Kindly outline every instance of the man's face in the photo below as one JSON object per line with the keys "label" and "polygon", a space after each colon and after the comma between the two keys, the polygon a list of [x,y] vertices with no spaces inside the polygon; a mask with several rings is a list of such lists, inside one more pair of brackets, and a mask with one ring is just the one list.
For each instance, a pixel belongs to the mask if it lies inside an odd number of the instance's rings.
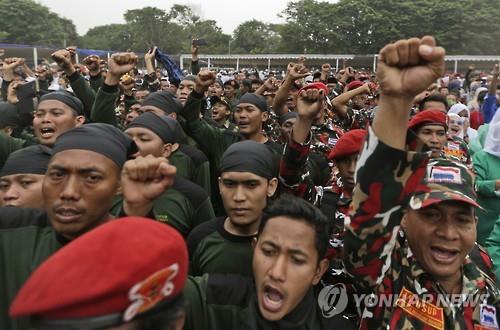
{"label": "man's face", "polygon": [[212,110],[212,119],[215,121],[220,123],[225,121],[228,116],[229,116],[230,112],[230,111],[227,106],[219,102],[218,102],[213,105]]}
{"label": "man's face", "polygon": [[14,174],[1,177],[0,180],[0,206],[10,206],[26,208],[44,209],[44,205],[42,193],[42,183],[45,175],[37,174]]}
{"label": "man's face", "polygon": [[75,112],[67,105],[57,100],[45,100],[40,103],[34,115],[33,124],[34,132],[41,144],[51,146],[54,144],[58,136],[71,129],[82,125],[85,120],[84,116],[76,116]]}
{"label": "man's face", "polygon": [[432,152],[431,157],[435,158],[440,156],[441,152],[445,145],[447,140],[446,131],[444,127],[439,125],[425,125],[419,128],[417,132],[417,136],[426,146],[430,148]]}
{"label": "man's face", "polygon": [[149,95],[149,91],[145,90],[140,90],[135,93],[135,97],[137,101],[141,101]]}
{"label": "man's face", "polygon": [[291,90],[288,92],[288,96],[286,104],[288,108],[292,110],[295,109],[297,101],[298,94],[298,90],[297,90],[293,89],[295,90]]}
{"label": "man's face", "polygon": [[169,91],[170,84],[168,80],[161,80],[160,83],[160,87],[161,91]]}
{"label": "man's face", "polygon": [[240,103],[236,108],[234,115],[235,121],[239,128],[240,133],[246,136],[254,135],[261,131],[262,127],[262,123],[266,121],[268,117],[268,113],[264,112],[259,109],[254,105],[249,103]]}
{"label": "man's face", "polygon": [[138,103],[136,103],[129,108],[129,111],[126,116],[126,125],[128,125],[135,119],[143,113],[143,112],[141,109],[141,105]]}
{"label": "man's face", "polygon": [[365,106],[367,102],[367,100],[368,94],[358,94],[352,98],[353,107],[356,109],[363,109]]}
{"label": "man's face", "polygon": [[186,102],[188,97],[194,89],[195,85],[195,82],[190,80],[182,80],[179,85],[179,88],[177,89],[176,96],[183,106]]}
{"label": "man's face", "polygon": [[444,201],[416,211],[412,210],[408,210],[402,222],[402,227],[405,233],[412,251],[421,266],[437,280],[449,279],[455,276],[461,276],[460,268],[466,256],[472,248],[476,239],[476,223],[473,206],[463,202],[449,201]]}
{"label": "man's face", "polygon": [[234,97],[235,93],[235,89],[234,87],[230,85],[226,85],[225,87],[224,85],[224,95],[228,98],[230,98]]}
{"label": "man's face", "polygon": [[449,92],[448,88],[441,88],[440,90],[440,94],[444,95],[442,96],[446,96],[450,93]]}
{"label": "man's face", "polygon": [[260,218],[263,210],[267,204],[267,198],[273,195],[276,188],[275,182],[249,172],[224,172],[219,179],[219,189],[227,215],[234,226],[239,227],[246,227],[256,223]]}
{"label": "man's face", "polygon": [[213,96],[221,97],[224,93],[224,88],[217,82],[215,82],[215,83],[210,86],[209,85],[208,94],[210,97]]}
{"label": "man's face", "polygon": [[318,283],[327,267],[328,263],[324,258],[320,263],[317,250],[315,246],[315,232],[313,227],[302,221],[284,216],[269,219],[259,236],[254,248],[253,265],[253,270],[260,313],[267,320],[273,321],[280,320],[296,308],[303,299],[309,289]]}
{"label": "man's face", "polygon": [[85,150],[65,150],[54,155],[50,161],[47,173],[43,182],[43,193],[46,211],[54,229],[68,239],[73,239],[85,232],[105,222],[108,218],[108,213],[120,183],[120,169],[112,160],[96,152]]}
{"label": "man's face", "polygon": [[239,74],[238,72],[237,79],[240,84],[243,80],[247,79],[246,78],[246,74],[242,72],[240,72]]}
{"label": "man's face", "polygon": [[253,93],[263,84],[260,83],[252,83],[250,92]]}
{"label": "man's face", "polygon": [[447,113],[447,111],[446,107],[442,102],[434,101],[427,101],[424,105],[423,110],[433,109],[443,111],[441,112]]}
{"label": "man's face", "polygon": [[160,137],[150,130],[142,127],[134,127],[126,129],[125,133],[134,140],[139,150],[139,155],[144,157],[148,155],[152,155],[156,157],[160,157],[164,156],[164,147],[165,143],[163,141]]}
{"label": "man's face", "polygon": [[291,118],[287,120],[281,125],[281,132],[282,138],[284,142],[288,141],[290,138],[291,133],[294,125],[297,119],[295,118]]}
{"label": "man's face", "polygon": [[354,176],[357,160],[358,154],[353,154],[348,156],[337,159],[336,162],[337,167],[339,170],[339,175],[341,179],[345,189],[351,193],[355,184],[354,180]]}

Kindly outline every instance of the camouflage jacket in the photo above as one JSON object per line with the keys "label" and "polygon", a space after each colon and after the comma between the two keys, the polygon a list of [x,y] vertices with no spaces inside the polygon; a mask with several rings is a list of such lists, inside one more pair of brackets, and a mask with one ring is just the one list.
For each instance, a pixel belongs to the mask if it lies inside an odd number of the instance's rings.
{"label": "camouflage jacket", "polygon": [[367,129],[368,125],[372,120],[372,109],[363,109],[357,110],[347,106],[347,111],[346,116],[342,118],[337,115],[335,115],[332,121],[333,125],[341,128],[346,132],[352,129]]}
{"label": "camouflage jacket", "polygon": [[335,145],[340,137],[344,134],[344,130],[338,126],[333,123],[331,119],[327,118],[323,124],[319,125],[313,125],[311,129],[312,135],[312,139],[311,146],[312,144],[312,149],[320,153],[322,153],[327,157],[331,150]]}
{"label": "camouflage jacket", "polygon": [[[500,294],[493,281],[467,257],[462,266],[463,282],[463,293],[468,302],[456,301],[443,303],[443,299],[448,297],[442,288],[428,273],[424,271],[412,254],[400,225],[404,210],[402,206],[405,198],[410,195],[424,174],[429,154],[402,151],[391,148],[379,141],[370,128],[367,145],[364,147],[357,164],[356,183],[352,204],[350,224],[346,226],[346,233],[344,241],[344,262],[346,269],[353,278],[357,292],[368,295],[374,300],[360,300],[361,329],[498,329],[498,316],[500,304]],[[388,299],[390,303],[381,302],[381,298]]]}
{"label": "camouflage jacket", "polygon": [[472,166],[471,158],[469,149],[468,145],[464,140],[459,137],[455,136],[448,136],[447,142],[443,150],[442,156],[447,159],[456,160],[470,167]]}

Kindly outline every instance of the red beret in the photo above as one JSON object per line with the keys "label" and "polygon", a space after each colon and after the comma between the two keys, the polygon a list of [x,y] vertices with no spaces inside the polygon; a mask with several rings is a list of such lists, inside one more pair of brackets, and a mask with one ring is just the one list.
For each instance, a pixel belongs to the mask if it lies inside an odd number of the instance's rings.
{"label": "red beret", "polygon": [[447,115],[440,110],[434,109],[428,109],[430,110],[425,110],[418,113],[411,119],[408,125],[409,129],[415,130],[422,125],[429,125],[431,124],[440,125],[447,128]]}
{"label": "red beret", "polygon": [[336,159],[358,153],[360,152],[363,143],[367,134],[367,131],[362,129],[355,129],[349,131],[341,136],[332,150],[328,156],[330,160]]}
{"label": "red beret", "polygon": [[299,90],[299,94],[301,91],[305,91],[311,89],[320,89],[324,91],[324,95],[327,96],[329,93],[329,89],[324,83],[320,82],[314,82],[316,83],[311,83],[303,87]]}
{"label": "red beret", "polygon": [[347,90],[348,91],[358,88],[362,86],[363,86],[363,82],[362,82],[358,80],[355,80],[351,82],[346,86]]}
{"label": "red beret", "polygon": [[119,313],[123,313],[123,320],[128,321],[138,314],[148,311],[159,303],[170,300],[182,293],[187,276],[188,264],[188,253],[183,237],[172,227],[149,219],[133,217],[113,220],[79,237],[57,252],[36,269],[21,289],[10,308],[10,316],[15,317],[33,315],[52,320],[95,317]]}

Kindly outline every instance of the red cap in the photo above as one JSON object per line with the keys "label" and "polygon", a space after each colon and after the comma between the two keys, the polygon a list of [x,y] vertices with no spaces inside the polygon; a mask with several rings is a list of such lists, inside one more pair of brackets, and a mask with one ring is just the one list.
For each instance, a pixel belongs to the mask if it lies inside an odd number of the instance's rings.
{"label": "red cap", "polygon": [[362,82],[358,80],[355,80],[351,82],[346,86],[347,90],[348,91],[358,88],[362,86],[363,86],[363,82]]}
{"label": "red cap", "polygon": [[320,89],[324,91],[324,96],[327,96],[329,93],[329,89],[324,83],[320,82],[314,82],[316,83],[311,83],[303,87],[299,90],[299,94],[301,91],[305,91],[311,89]]}
{"label": "red cap", "polygon": [[330,160],[336,159],[358,153],[360,152],[363,143],[367,134],[367,131],[362,129],[355,129],[349,131],[341,136],[328,156]]}
{"label": "red cap", "polygon": [[408,128],[413,130],[417,129],[420,125],[432,125],[430,124],[440,125],[447,128],[447,115],[440,110],[434,109],[428,109],[430,110],[425,110],[418,113],[411,119],[408,125]]}
{"label": "red cap", "polygon": [[188,256],[186,245],[182,236],[172,227],[149,219],[133,217],[113,220],[79,237],[57,252],[36,269],[21,289],[10,308],[10,316],[15,317],[33,315],[52,320],[86,318],[122,313],[124,322],[129,321],[135,316],[151,309],[161,302],[170,300],[182,293],[187,278]]}

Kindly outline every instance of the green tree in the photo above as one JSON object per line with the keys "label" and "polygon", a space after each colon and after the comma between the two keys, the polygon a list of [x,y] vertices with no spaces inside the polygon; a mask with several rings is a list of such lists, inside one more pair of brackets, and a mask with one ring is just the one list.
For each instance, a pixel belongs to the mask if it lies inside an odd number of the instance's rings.
{"label": "green tree", "polygon": [[232,53],[238,53],[242,54],[247,53],[251,54],[274,53],[279,45],[281,37],[276,30],[278,26],[271,24],[267,24],[254,19],[241,23],[235,30],[233,36],[232,49]]}
{"label": "green tree", "polygon": [[84,48],[119,51],[124,51],[131,47],[129,46],[132,36],[130,28],[127,24],[111,24],[109,25],[104,25],[95,27],[91,29],[81,38],[79,47]]}
{"label": "green tree", "polygon": [[335,3],[320,2],[313,0],[302,0],[289,3],[283,14],[287,22],[280,30],[282,43],[279,48],[288,52],[331,53],[345,53],[364,54],[377,53],[385,44],[402,38],[419,37],[426,35],[434,35],[437,41],[447,49],[448,54],[500,54],[500,19],[500,7],[497,0],[340,0]]}
{"label": "green tree", "polygon": [[0,30],[2,33],[2,41],[8,43],[27,44],[44,45],[58,47],[62,47],[66,45],[76,44],[78,40],[78,35],[75,27],[71,20],[63,18],[52,12],[46,7],[30,0],[18,0],[14,1],[4,0],[0,0]]}

